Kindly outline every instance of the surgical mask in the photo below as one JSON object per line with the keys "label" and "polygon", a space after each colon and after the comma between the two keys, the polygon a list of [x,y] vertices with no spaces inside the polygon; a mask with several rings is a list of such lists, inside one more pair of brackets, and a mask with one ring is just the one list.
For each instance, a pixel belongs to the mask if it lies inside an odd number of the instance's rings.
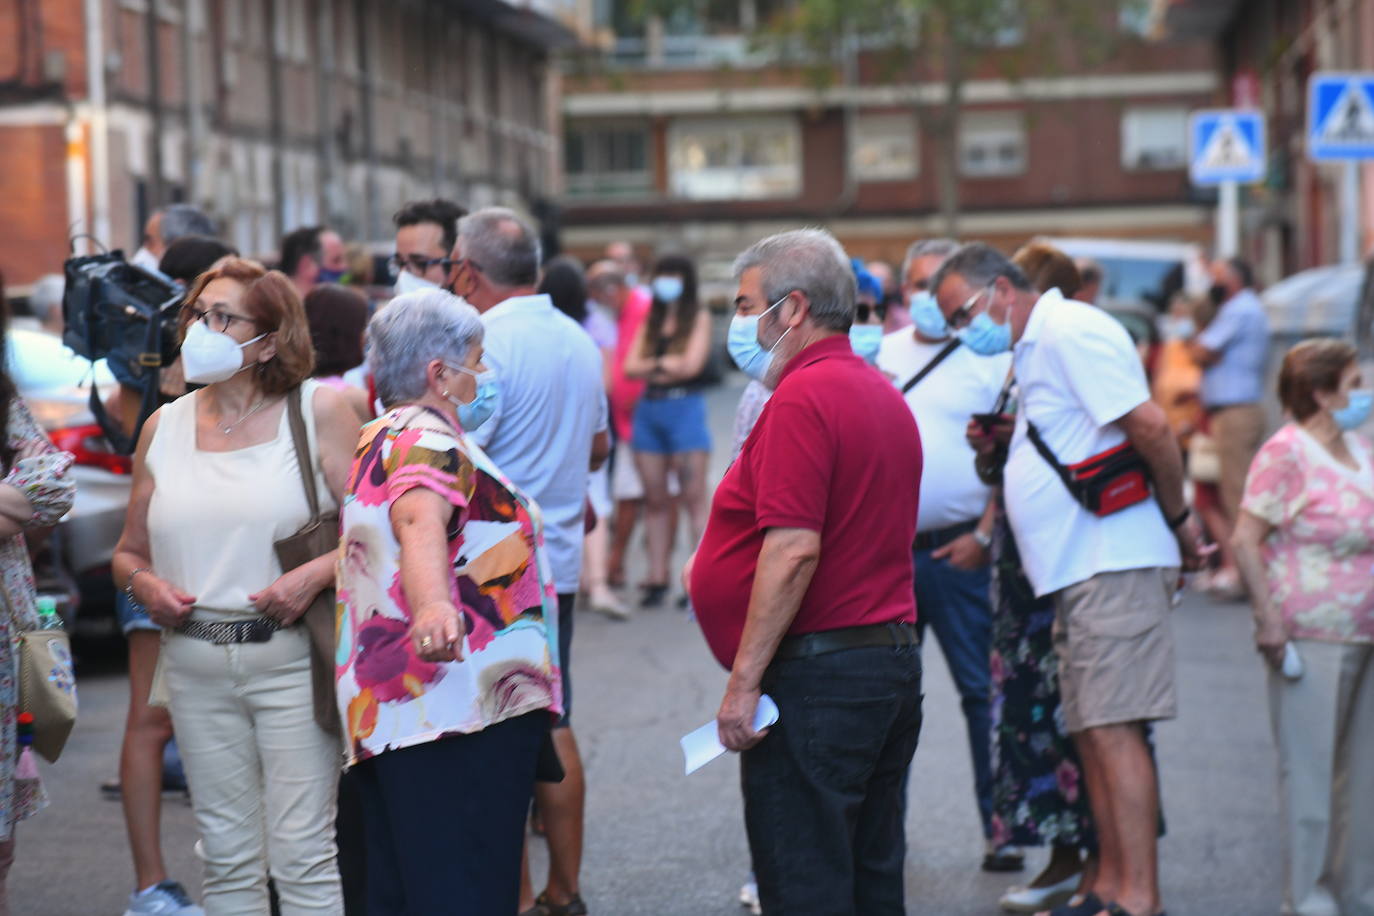
{"label": "surgical mask", "polygon": [[909,302],[909,312],[916,329],[925,337],[937,340],[949,337],[949,328],[934,296],[927,290],[912,293]]}
{"label": "surgical mask", "polygon": [[339,282],[346,276],[346,270],[341,270],[329,269],[321,267],[318,272],[317,278],[317,282],[323,284],[329,283],[330,284]]}
{"label": "surgical mask", "polygon": [[736,364],[746,375],[755,380],[761,381],[765,378],[772,360],[774,350],[791,329],[787,329],[773,346],[765,350],[758,339],[758,326],[761,318],[769,312],[778,307],[788,297],[784,296],[759,315],[743,316],[737,314],[732,318],[727,337],[727,350]]}
{"label": "surgical mask", "polygon": [[243,349],[266,336],[266,332],[240,344],[227,334],[211,330],[204,322],[197,320],[190,325],[180,351],[185,381],[198,384],[211,384],[229,379],[247,367],[243,361]]}
{"label": "surgical mask", "polygon": [[625,283],[627,288],[632,289],[638,286],[639,282],[638,274],[632,272],[625,275]]}
{"label": "surgical mask", "polygon": [[1356,389],[1349,392],[1348,404],[1344,407],[1330,410],[1333,418],[1342,430],[1353,430],[1362,426],[1369,418],[1374,407],[1374,389]]}
{"label": "surgical mask", "polygon": [[849,334],[853,351],[870,364],[875,364],[880,350],[883,336],[883,327],[879,325],[852,325]]}
{"label": "surgical mask", "polygon": [[160,275],[159,266],[159,259],[150,251],[145,247],[141,247],[127,260],[130,264]]}
{"label": "surgical mask", "polygon": [[1161,334],[1165,340],[1188,340],[1196,334],[1196,323],[1190,318],[1166,318],[1162,321]]}
{"label": "surgical mask", "polygon": [[676,303],[683,294],[683,279],[677,276],[665,275],[656,277],[652,282],[652,288],[655,296],[664,303]]}
{"label": "surgical mask", "polygon": [[407,269],[403,269],[398,276],[393,287],[395,295],[401,295],[407,293],[439,288],[436,284],[423,277],[416,275]]}
{"label": "surgical mask", "polygon": [[1009,351],[1012,345],[1012,336],[1010,323],[1000,324],[992,320],[986,309],[974,317],[966,327],[956,333],[962,343],[979,356],[993,356]]}
{"label": "surgical mask", "polygon": [[474,431],[488,420],[494,414],[499,398],[499,390],[495,373],[490,370],[479,372],[464,367],[445,364],[446,368],[473,376],[477,382],[476,393],[472,401],[464,403],[455,396],[449,396],[448,400],[455,406],[460,426],[467,432]]}

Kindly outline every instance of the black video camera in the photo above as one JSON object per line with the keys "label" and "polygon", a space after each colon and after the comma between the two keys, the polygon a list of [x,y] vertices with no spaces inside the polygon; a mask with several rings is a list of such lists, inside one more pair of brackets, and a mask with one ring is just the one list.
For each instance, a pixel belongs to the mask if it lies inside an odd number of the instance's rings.
{"label": "black video camera", "polygon": [[141,392],[141,407],[132,438],[108,416],[94,384],[91,391],[90,408],[115,451],[125,454],[132,453],[144,422],[158,406],[160,370],[172,364],[179,354],[177,330],[183,293],[177,283],[126,262],[119,250],[107,253],[71,258],[64,263],[65,285],[63,308],[65,327],[63,342],[79,355],[91,360],[105,359],[121,384]]}

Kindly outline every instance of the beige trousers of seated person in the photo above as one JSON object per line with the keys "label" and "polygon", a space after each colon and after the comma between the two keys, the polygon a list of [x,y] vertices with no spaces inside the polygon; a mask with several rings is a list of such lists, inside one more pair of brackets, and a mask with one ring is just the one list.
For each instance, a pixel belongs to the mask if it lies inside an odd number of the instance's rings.
{"label": "beige trousers of seated person", "polygon": [[341,767],[341,744],[314,723],[308,637],[304,626],[275,632],[267,642],[222,645],[171,633],[163,646],[163,668],[171,712],[204,851],[204,907],[208,916],[262,916],[268,912],[267,878],[270,869],[280,900],[282,916],[342,916],[343,902],[336,859],[335,824],[337,782]]}
{"label": "beige trousers of seated person", "polygon": [[1286,916],[1374,916],[1374,646],[1299,640],[1293,642],[1304,663],[1304,675],[1293,682],[1270,670],[1268,676],[1271,719],[1279,756],[1279,782],[1287,849],[1285,896],[1282,912]]}

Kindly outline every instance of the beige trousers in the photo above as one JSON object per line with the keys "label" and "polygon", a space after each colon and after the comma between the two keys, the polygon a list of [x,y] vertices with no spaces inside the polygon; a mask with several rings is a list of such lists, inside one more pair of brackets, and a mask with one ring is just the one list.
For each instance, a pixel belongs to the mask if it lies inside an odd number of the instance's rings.
{"label": "beige trousers", "polygon": [[1286,916],[1374,916],[1374,646],[1298,640],[1294,642],[1305,668],[1302,678],[1292,683],[1271,670],[1269,674],[1270,713],[1279,755],[1279,780],[1287,847],[1285,899],[1282,911]]}
{"label": "beige trousers", "polygon": [[1257,404],[1229,406],[1211,413],[1211,434],[1216,442],[1220,469],[1219,492],[1228,523],[1234,525],[1237,518],[1250,465],[1263,442],[1266,422],[1264,408]]}
{"label": "beige trousers", "polygon": [[204,850],[204,907],[208,916],[261,916],[268,912],[267,876],[270,869],[280,900],[282,916],[341,916],[343,909],[334,830],[337,783],[341,767],[341,746],[314,722],[308,640],[304,626],[276,632],[268,642],[224,646],[175,634],[168,636],[162,651],[170,708]]}

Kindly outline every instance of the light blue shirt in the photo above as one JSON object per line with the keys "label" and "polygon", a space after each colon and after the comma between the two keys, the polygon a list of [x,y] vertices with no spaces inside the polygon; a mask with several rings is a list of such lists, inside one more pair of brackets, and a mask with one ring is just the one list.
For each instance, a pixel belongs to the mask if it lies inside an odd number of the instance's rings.
{"label": "light blue shirt", "polygon": [[1254,403],[1262,401],[1270,335],[1268,317],[1260,300],[1253,290],[1244,289],[1223,303],[1213,321],[1194,339],[1197,343],[1221,357],[1204,370],[1200,394],[1204,406],[1212,409],[1229,406]]}
{"label": "light blue shirt", "polygon": [[607,430],[608,412],[603,386],[601,354],[584,329],[553,306],[547,295],[512,297],[483,313],[485,363],[498,374],[499,400],[493,416],[468,436],[478,444],[509,479],[539,505],[544,521],[546,547],[559,593],[575,593],[579,586],[590,456],[594,434]]}

